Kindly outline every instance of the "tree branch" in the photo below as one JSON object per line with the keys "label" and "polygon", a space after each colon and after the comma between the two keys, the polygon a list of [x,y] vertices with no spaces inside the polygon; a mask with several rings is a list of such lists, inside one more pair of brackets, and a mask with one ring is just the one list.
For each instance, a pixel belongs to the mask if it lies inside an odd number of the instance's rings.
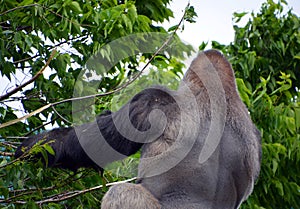
{"label": "tree branch", "polygon": [[11,157],[15,155],[13,154],[15,153],[7,152],[0,151],[0,156],[7,156]]}
{"label": "tree branch", "polygon": [[12,12],[16,10],[25,8],[30,7],[39,6],[39,4],[30,4],[28,5],[27,5],[16,7],[12,9],[6,11],[0,14],[0,16],[2,16],[8,13]]}
{"label": "tree branch", "polygon": [[[7,199],[0,199],[0,203],[10,203],[14,201],[14,199],[19,198],[23,196],[29,195],[33,193],[40,192],[44,192],[56,189],[57,188],[67,185],[72,182],[75,181],[76,181],[84,177],[85,177],[84,172],[82,176],[78,177],[75,176],[79,173],[81,172],[75,172],[75,173],[69,176],[65,179],[63,179],[59,182],[64,182],[61,184],[57,184],[49,187],[43,188],[30,188],[15,190],[10,190],[9,193],[14,195]],[[50,198],[49,196],[48,199]],[[75,177],[77,178],[74,178]]]}
{"label": "tree branch", "polygon": [[[98,190],[103,188],[103,185],[99,185],[99,186],[92,187],[84,190],[77,190],[59,194],[56,195],[39,201],[34,202],[37,204],[40,205],[48,203],[55,203],[63,201],[80,195],[90,192]],[[109,183],[105,184],[105,187],[107,187],[115,185],[124,183],[131,182],[137,179],[136,177],[122,181]],[[21,200],[17,200],[10,203],[21,204],[25,204],[28,202]]]}
{"label": "tree branch", "polygon": [[0,101],[1,101],[8,98],[12,95],[16,93],[26,86],[28,85],[37,79],[43,72],[50,63],[53,58],[54,57],[56,53],[56,49],[54,49],[51,54],[49,58],[43,68],[39,71],[38,72],[38,73],[29,80],[26,82],[17,87],[6,94],[1,96],[0,97]]}
{"label": "tree branch", "polygon": [[[16,149],[19,144],[18,142],[18,144],[11,142],[6,141],[2,141],[1,140],[0,145],[7,147],[13,148]],[[13,136],[15,137],[0,137],[0,139],[24,139],[24,137]],[[25,138],[29,138],[27,137],[25,137]]]}
{"label": "tree branch", "polygon": [[21,121],[26,119],[34,115],[43,111],[44,110],[49,109],[47,108],[51,107],[52,104],[47,104],[49,105],[46,105],[26,115],[20,118],[15,119],[5,123],[1,124],[0,125],[0,129],[14,124]]}
{"label": "tree branch", "polygon": [[36,54],[36,55],[29,57],[18,60],[13,62],[13,64],[17,64],[23,62],[33,59],[39,56],[39,54]]}

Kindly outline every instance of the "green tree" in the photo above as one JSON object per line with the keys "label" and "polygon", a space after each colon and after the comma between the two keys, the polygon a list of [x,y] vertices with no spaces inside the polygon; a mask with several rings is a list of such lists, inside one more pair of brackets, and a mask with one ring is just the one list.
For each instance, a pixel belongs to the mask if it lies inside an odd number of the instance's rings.
{"label": "green tree", "polygon": [[220,49],[228,56],[235,70],[240,95],[247,106],[254,122],[261,129],[263,151],[261,173],[258,181],[255,187],[254,192],[242,208],[266,208],[270,209],[277,208],[300,208],[300,177],[299,173],[300,163],[300,48],[300,17],[293,13],[291,9],[287,11],[286,1],[282,0],[277,3],[269,0],[262,5],[260,12],[256,14],[252,13],[251,17],[246,25],[242,27],[237,25],[239,21],[246,13],[238,13],[234,14],[235,26],[235,40],[228,47],[215,42],[212,43],[213,47]]}
{"label": "green tree", "polygon": [[[50,108],[38,109],[50,104],[72,98],[74,90],[74,85],[83,67],[92,56],[99,53],[104,62],[109,62],[110,57],[128,53],[137,55],[125,58],[114,65],[110,71],[106,72],[97,89],[96,93],[106,93],[118,88],[134,78],[139,72],[139,68],[149,60],[152,54],[136,54],[134,47],[116,49],[102,48],[109,43],[120,38],[131,34],[157,32],[173,38],[176,42],[176,49],[164,49],[164,51],[172,50],[172,53],[162,53],[156,56],[151,63],[151,69],[147,76],[143,74],[136,82],[146,84],[161,83],[175,88],[182,74],[183,62],[184,55],[191,53],[191,47],[183,44],[173,32],[178,27],[173,27],[169,31],[158,25],[174,15],[168,7],[169,0],[137,1],[97,0],[0,0],[0,59],[1,79],[14,83],[4,90],[0,98],[0,120],[2,125],[15,120],[18,116],[37,111],[35,115],[17,123],[0,129],[0,208],[99,208],[102,196],[106,189],[100,187],[104,183],[99,173],[89,169],[81,169],[76,173],[59,169],[46,169],[39,163],[26,162],[21,160],[14,160],[13,155],[15,148],[20,142],[19,137],[40,133],[44,130],[47,123],[53,126],[67,126],[72,125],[71,102],[64,102]],[[110,95],[106,97],[96,97],[94,108],[96,114],[111,107],[111,100],[114,96]],[[35,146],[31,153],[38,152],[54,152],[49,145]],[[99,64],[95,70],[91,70],[87,76],[103,76],[103,65]],[[113,175],[107,171],[103,177],[110,182],[124,179],[119,175]],[[129,172],[138,155],[128,159],[122,167]],[[193,21],[193,9],[188,9],[185,17],[186,21]],[[128,94],[125,98],[115,97],[123,103],[129,98]],[[152,42],[158,46],[157,40],[143,40]],[[56,48],[58,53],[53,53]],[[113,108],[118,108],[119,103]],[[91,112],[91,107],[86,109]],[[87,82],[82,85],[87,86]]]}

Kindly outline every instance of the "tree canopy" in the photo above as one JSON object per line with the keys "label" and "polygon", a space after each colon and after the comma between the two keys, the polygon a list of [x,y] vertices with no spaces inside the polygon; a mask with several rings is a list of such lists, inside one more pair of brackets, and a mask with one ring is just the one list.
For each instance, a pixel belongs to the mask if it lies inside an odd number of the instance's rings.
{"label": "tree canopy", "polygon": [[[0,96],[0,208],[99,208],[101,199],[107,188],[106,183],[124,180],[134,177],[139,153],[115,164],[112,169],[105,172],[103,178],[93,169],[81,169],[77,172],[44,167],[41,162],[37,163],[14,159],[13,154],[16,147],[24,137],[44,131],[47,124],[52,127],[69,126],[76,122],[72,116],[72,103],[65,100],[74,97],[74,91],[89,94],[101,94],[113,91],[121,87],[122,93],[93,98],[93,104],[81,110],[81,120],[87,119],[83,113],[92,111],[98,114],[106,109],[117,109],[135,93],[147,85],[162,84],[175,89],[183,73],[185,55],[192,53],[192,48],[179,40],[176,33],[182,23],[168,29],[161,27],[161,23],[173,16],[168,0],[137,1],[97,0],[38,0],[0,0],[0,70],[3,81],[7,81],[8,85]],[[287,11],[287,3],[283,0],[278,3],[268,0],[262,6],[259,13],[252,13],[247,23],[242,26],[238,23],[247,13],[233,13],[234,20],[235,40],[227,46],[212,40],[212,47],[220,50],[227,56],[235,71],[237,84],[241,97],[248,108],[254,122],[261,131],[263,151],[261,174],[250,198],[243,204],[241,208],[300,208],[300,178],[299,174],[300,148],[300,19],[291,9]],[[117,49],[106,47],[115,40],[134,34],[148,34],[150,33],[165,34],[164,38],[173,37],[175,48],[167,47],[159,54],[153,57],[153,53],[137,53],[135,47],[126,47],[126,43]],[[97,89],[90,89],[85,80],[78,79],[88,62],[92,67],[84,75],[86,79],[101,77],[101,82],[97,81]],[[143,35],[138,38],[139,45],[147,47],[149,42],[158,47],[165,43],[152,37],[148,39]],[[195,13],[193,7],[187,6],[183,21],[194,22]],[[48,145],[36,145],[31,152],[54,152]],[[105,63],[110,63],[112,57],[125,57],[113,65],[109,71],[105,71]],[[149,72],[143,72],[140,76],[141,68],[152,59]],[[101,58],[102,63],[94,65],[90,58],[96,54],[96,59]],[[30,113],[35,113],[23,120],[17,118]],[[207,44],[203,43],[198,49],[203,51]],[[125,85],[133,80],[134,87]],[[134,55],[127,57],[121,56],[127,53]]]}

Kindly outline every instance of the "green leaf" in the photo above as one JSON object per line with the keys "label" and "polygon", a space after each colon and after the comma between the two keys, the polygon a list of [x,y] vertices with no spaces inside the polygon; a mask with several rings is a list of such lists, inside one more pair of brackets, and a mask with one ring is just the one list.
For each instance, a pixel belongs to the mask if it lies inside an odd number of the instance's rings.
{"label": "green leaf", "polygon": [[208,43],[209,42],[204,42],[204,40],[198,48],[200,52],[201,51],[202,51],[207,47]]}
{"label": "green leaf", "polygon": [[121,16],[122,20],[125,25],[125,26],[129,33],[132,33],[133,25],[131,21],[127,16],[128,15],[122,14]]}
{"label": "green leaf", "polygon": [[296,108],[294,109],[295,113],[295,119],[296,129],[299,130],[300,128],[300,107],[298,108]]}
{"label": "green leaf", "polygon": [[250,106],[250,102],[249,95],[251,95],[251,91],[247,88],[243,80],[239,78],[237,78],[236,81],[239,93],[241,98],[243,102],[245,102],[248,107]]}
{"label": "green leaf", "polygon": [[0,166],[3,166],[7,164],[7,159],[5,158],[3,158],[0,164]]}
{"label": "green leaf", "polygon": [[5,35],[13,34],[15,32],[11,30],[4,30],[1,32]]}
{"label": "green leaf", "polygon": [[240,13],[234,12],[233,14],[234,18],[233,18],[235,23],[241,22],[240,21],[244,16],[248,14],[248,12],[244,12]]}
{"label": "green leaf", "polygon": [[273,159],[272,162],[272,166],[273,164],[272,169],[274,176],[276,172],[278,167],[278,163],[276,159]]}
{"label": "green leaf", "polygon": [[136,23],[135,22],[138,16],[136,8],[134,4],[132,4],[127,8],[128,12],[127,10],[128,17],[132,23]]}
{"label": "green leaf", "polygon": [[294,59],[300,59],[300,55],[296,55],[295,54]]}
{"label": "green leaf", "polygon": [[[54,155],[55,155],[55,151],[53,149],[49,144],[45,144],[44,147],[44,148],[49,154]],[[51,143],[51,142],[50,141],[50,143]]]}
{"label": "green leaf", "polygon": [[71,9],[77,13],[82,13],[82,10],[79,3],[75,1],[72,1],[69,5]]}
{"label": "green leaf", "polygon": [[284,195],[283,184],[279,181],[275,181],[274,184],[275,182],[275,187],[276,187],[278,191],[280,196],[283,196]]}
{"label": "green leaf", "polygon": [[180,25],[173,25],[175,26],[171,26],[168,30],[168,32],[170,32],[175,31],[178,27]]}
{"label": "green leaf", "polygon": [[18,43],[22,43],[22,37],[20,32],[16,32],[18,33],[15,33],[14,38],[14,42]]}
{"label": "green leaf", "polygon": [[235,17],[241,18],[245,16],[245,15],[249,13],[247,12],[242,12],[240,13],[234,12],[233,15]]}
{"label": "green leaf", "polygon": [[32,38],[29,36],[25,36],[25,41],[29,48],[30,47],[31,47],[33,42]]}
{"label": "green leaf", "polygon": [[24,6],[27,5],[32,4],[35,2],[32,0],[25,0],[21,2],[20,2],[18,6]]}
{"label": "green leaf", "polygon": [[197,13],[195,11],[194,7],[189,5],[185,8],[185,14],[184,19],[189,22],[191,23],[195,23],[196,22],[195,18],[197,17]]}

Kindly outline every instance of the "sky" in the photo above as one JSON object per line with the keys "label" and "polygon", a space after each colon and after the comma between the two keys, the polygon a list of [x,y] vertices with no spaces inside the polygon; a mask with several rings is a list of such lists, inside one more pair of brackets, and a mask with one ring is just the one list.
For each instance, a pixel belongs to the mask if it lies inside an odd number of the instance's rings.
{"label": "sky", "polygon": [[[259,12],[260,9],[263,2],[266,2],[266,0],[225,0],[189,0],[173,0],[170,5],[170,8],[173,10],[175,18],[171,19],[170,22],[165,22],[164,24],[166,27],[171,26],[178,24],[183,14],[183,11],[189,1],[191,6],[194,6],[196,12],[198,16],[195,23],[185,23],[185,27],[183,32],[179,34],[182,39],[188,43],[192,44],[194,47],[198,47],[204,40],[205,42],[215,40],[222,44],[229,44],[234,38],[233,23],[232,18],[234,12],[249,12],[249,15],[242,19],[241,23],[245,24],[248,20],[252,11]],[[293,8],[293,12],[300,16],[300,0],[287,0],[288,6]]]}

